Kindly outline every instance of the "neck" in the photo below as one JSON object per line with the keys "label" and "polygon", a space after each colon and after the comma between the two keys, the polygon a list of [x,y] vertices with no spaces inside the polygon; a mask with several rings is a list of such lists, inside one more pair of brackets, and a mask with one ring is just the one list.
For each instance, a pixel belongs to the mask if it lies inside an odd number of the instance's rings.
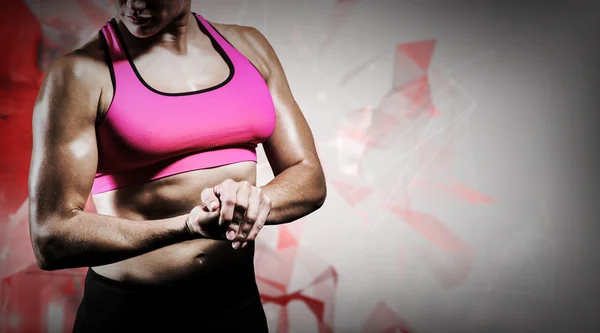
{"label": "neck", "polygon": [[123,26],[121,21],[119,20],[120,31],[126,32],[123,35],[131,49],[135,48],[143,52],[155,48],[159,48],[166,49],[174,53],[182,55],[188,53],[189,42],[199,31],[195,16],[188,10],[183,12],[179,15],[159,32],[147,38],[138,38],[130,34],[128,30]]}

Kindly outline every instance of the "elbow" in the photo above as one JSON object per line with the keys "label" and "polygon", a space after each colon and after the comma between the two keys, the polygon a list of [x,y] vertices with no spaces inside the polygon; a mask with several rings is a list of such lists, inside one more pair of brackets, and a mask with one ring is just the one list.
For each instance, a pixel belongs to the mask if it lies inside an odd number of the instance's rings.
{"label": "elbow", "polygon": [[72,253],[69,251],[72,247],[62,229],[65,224],[78,211],[72,211],[67,215],[58,215],[54,214],[50,216],[43,217],[37,216],[30,220],[30,233],[33,250],[37,266],[42,270],[47,271],[54,271],[73,267],[71,261]]}
{"label": "elbow", "polygon": [[57,237],[47,230],[38,230],[34,232],[33,231],[31,236],[34,253],[37,266],[42,270],[47,271],[52,271],[60,269],[59,262],[59,249],[57,245],[59,244]]}
{"label": "elbow", "polygon": [[314,210],[317,210],[321,208],[324,204],[326,200],[327,196],[327,188],[325,179],[323,178],[318,186],[317,186],[315,198],[315,206]]}
{"label": "elbow", "polygon": [[44,271],[54,271],[59,270],[64,268],[57,266],[59,265],[52,265],[52,263],[51,261],[47,261],[41,260],[36,257],[36,263],[39,269],[43,270]]}
{"label": "elbow", "polygon": [[35,260],[36,258],[36,263],[39,269],[43,270],[44,271],[52,271],[56,270],[50,263],[47,259],[46,261],[45,258],[41,256],[39,256],[36,252]]}

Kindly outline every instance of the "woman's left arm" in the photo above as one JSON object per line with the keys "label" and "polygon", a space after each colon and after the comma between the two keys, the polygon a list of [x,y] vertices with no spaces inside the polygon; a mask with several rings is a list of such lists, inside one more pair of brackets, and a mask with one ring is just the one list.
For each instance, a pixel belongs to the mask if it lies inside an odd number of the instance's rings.
{"label": "woman's left arm", "polygon": [[228,179],[212,188],[206,189],[201,194],[204,209],[220,210],[219,229],[225,231],[226,238],[231,241],[234,249],[246,246],[248,241],[253,241],[264,225],[274,225],[292,222],[315,211],[323,205],[327,193],[325,177],[316,149],[312,132],[304,116],[291,93],[287,79],[281,64],[271,45],[259,31],[250,27],[238,27],[231,30],[227,29],[227,39],[250,60],[260,72],[267,84],[274,103],[276,114],[275,132],[262,144],[275,177],[263,186],[257,187],[245,181],[238,182]]}
{"label": "woman's left arm", "polygon": [[271,210],[265,224],[278,224],[291,222],[311,213],[323,205],[327,193],[325,177],[316,149],[313,134],[303,114],[293,96],[283,68],[273,48],[260,32],[255,30],[249,33],[254,49],[258,51],[262,69],[276,109],[276,125],[273,133],[263,145],[266,155],[275,176],[270,182],[261,187],[264,193],[271,200]]}

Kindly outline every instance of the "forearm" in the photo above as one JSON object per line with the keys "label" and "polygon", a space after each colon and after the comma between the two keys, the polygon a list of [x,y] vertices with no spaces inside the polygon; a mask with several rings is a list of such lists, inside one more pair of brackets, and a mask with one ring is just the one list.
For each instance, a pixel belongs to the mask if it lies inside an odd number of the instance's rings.
{"label": "forearm", "polygon": [[299,163],[283,171],[267,184],[261,187],[266,195],[271,199],[272,207],[266,222],[267,225],[272,225],[292,222],[315,211],[323,205],[326,197],[326,184],[324,175],[320,167],[303,163]]}
{"label": "forearm", "polygon": [[74,211],[69,218],[46,222],[44,226],[32,231],[32,239],[38,264],[42,269],[49,270],[105,265],[131,258],[165,246],[184,241],[192,238],[191,234],[185,229],[185,219],[187,215],[166,219],[146,221],[133,221],[115,217],[80,211]]}

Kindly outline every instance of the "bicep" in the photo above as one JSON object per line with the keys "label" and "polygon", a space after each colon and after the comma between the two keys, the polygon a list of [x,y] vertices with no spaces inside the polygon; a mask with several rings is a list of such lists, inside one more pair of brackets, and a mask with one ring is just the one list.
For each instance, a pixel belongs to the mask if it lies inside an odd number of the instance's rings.
{"label": "bicep", "polygon": [[270,137],[263,145],[267,156],[275,174],[279,173],[291,166],[301,163],[320,165],[317,154],[313,135],[309,125],[293,95],[283,68],[273,49],[267,44],[264,58],[265,66],[268,67],[268,76],[266,81],[273,100],[276,112],[276,123],[274,131]]}
{"label": "bicep", "polygon": [[64,64],[58,64],[55,68],[48,71],[36,102],[33,114],[33,143],[29,179],[29,189],[31,221],[40,224],[47,218],[68,216],[73,210],[84,208],[91,189],[97,164],[97,152],[95,126],[96,107],[98,100],[91,88],[85,81],[85,74]]}

